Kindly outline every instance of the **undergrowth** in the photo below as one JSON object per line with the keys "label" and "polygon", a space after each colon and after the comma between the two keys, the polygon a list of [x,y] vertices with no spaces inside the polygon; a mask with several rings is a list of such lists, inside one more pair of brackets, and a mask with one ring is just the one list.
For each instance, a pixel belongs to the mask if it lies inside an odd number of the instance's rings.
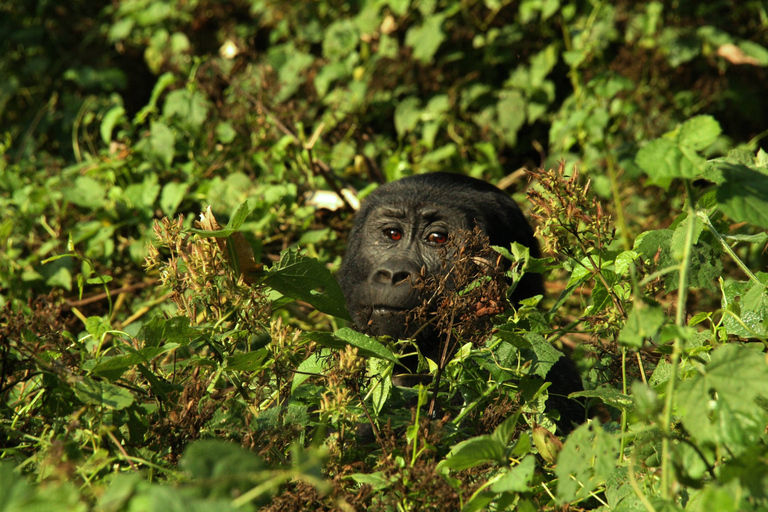
{"label": "undergrowth", "polygon": [[[102,4],[80,1],[0,6],[8,37],[0,41],[0,68],[8,79],[0,92],[0,209],[0,510],[175,510],[445,510],[758,511],[768,509],[768,291],[768,156],[760,147],[765,134],[768,14],[760,1],[706,3],[426,1],[311,2],[300,8],[289,2],[126,2]],[[432,170],[450,170],[486,179],[513,193],[535,222],[544,256],[535,259],[521,246],[490,248],[477,233],[470,235],[447,282],[423,282],[443,300],[425,305],[411,320],[439,331],[444,351],[422,355],[418,384],[403,386],[401,358],[416,350],[411,342],[376,338],[353,330],[335,278],[354,210],[377,183]],[[566,437],[557,436],[545,375],[567,353],[584,377],[583,399],[594,416]],[[546,293],[513,306],[509,298],[524,270],[546,275]]]}

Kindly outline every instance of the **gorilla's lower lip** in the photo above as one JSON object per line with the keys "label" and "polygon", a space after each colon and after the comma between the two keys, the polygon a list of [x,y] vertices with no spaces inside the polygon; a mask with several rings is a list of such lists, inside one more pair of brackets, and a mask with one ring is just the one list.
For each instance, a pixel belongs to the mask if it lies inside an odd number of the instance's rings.
{"label": "gorilla's lower lip", "polygon": [[372,312],[375,313],[391,313],[389,314],[396,313],[394,314],[400,313],[404,313],[407,309],[400,307],[380,305],[372,306]]}

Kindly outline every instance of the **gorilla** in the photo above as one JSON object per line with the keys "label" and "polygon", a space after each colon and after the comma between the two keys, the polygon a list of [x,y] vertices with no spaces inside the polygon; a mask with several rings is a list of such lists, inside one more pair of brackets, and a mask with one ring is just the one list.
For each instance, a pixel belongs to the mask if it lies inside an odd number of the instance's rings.
{"label": "gorilla", "polygon": [[[439,334],[433,327],[413,322],[410,313],[425,303],[424,288],[418,284],[426,278],[447,275],[465,236],[478,228],[491,245],[509,247],[514,241],[528,247],[532,256],[540,256],[539,248],[532,229],[517,204],[498,188],[485,182],[459,174],[439,172],[404,178],[380,187],[367,197],[356,215],[338,277],[349,310],[358,329],[377,336],[386,335],[398,339],[414,338],[421,352],[434,360],[440,343]],[[583,388],[580,378],[571,360],[562,356],[546,377],[552,383],[547,407],[554,408],[561,412],[560,431],[570,431],[573,421],[580,422],[584,417],[583,406],[561,397]],[[529,273],[521,278],[510,297],[512,303],[544,292],[541,275]]]}

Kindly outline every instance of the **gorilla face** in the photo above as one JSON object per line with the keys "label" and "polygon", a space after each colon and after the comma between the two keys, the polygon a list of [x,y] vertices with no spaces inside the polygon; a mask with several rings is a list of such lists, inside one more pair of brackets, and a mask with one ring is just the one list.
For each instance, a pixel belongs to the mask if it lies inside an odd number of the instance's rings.
{"label": "gorilla face", "polygon": [[[450,234],[469,227],[461,211],[448,207],[420,202],[411,204],[381,205],[369,211],[367,222],[362,225],[361,238],[368,243],[357,252],[355,281],[359,284],[344,287],[345,294],[359,326],[368,325],[374,335],[387,335],[397,338],[409,337],[406,319],[407,313],[420,305],[423,300],[415,286],[417,278],[437,275],[443,271],[445,259],[449,256],[446,247]],[[350,269],[353,265],[344,265],[344,269]]]}
{"label": "gorilla face", "polygon": [[[540,255],[533,231],[515,202],[494,186],[466,176],[446,173],[436,173],[405,178],[378,188],[364,202],[356,217],[349,239],[349,245],[338,275],[349,310],[359,329],[374,335],[388,335],[399,340],[414,337],[422,353],[436,361],[440,351],[440,329],[411,321],[410,312],[425,305],[437,309],[436,303],[445,298],[436,291],[420,285],[431,279],[444,283],[443,293],[451,288],[451,280],[460,273],[451,269],[461,266],[459,254],[488,261],[490,251],[468,240],[478,229],[491,245],[509,247],[513,241],[529,247],[532,257]],[[583,389],[577,369],[569,358],[561,357],[552,367],[546,378],[551,383],[546,407],[559,410],[562,418],[556,423],[561,432],[566,433],[585,418],[582,402],[565,398],[569,393]],[[513,303],[543,292],[541,275],[525,274],[510,297]],[[479,316],[479,310],[472,311],[461,313],[465,319]],[[415,370],[412,358],[406,365]],[[452,318],[447,330],[454,326]],[[472,324],[470,328],[464,332],[471,335]]]}
{"label": "gorilla face", "polygon": [[[448,272],[457,247],[462,245],[462,236],[477,227],[492,245],[508,246],[515,241],[529,247],[533,256],[540,255],[532,230],[514,201],[498,189],[484,182],[460,175],[445,173],[435,173],[405,178],[381,187],[369,196],[358,213],[350,235],[349,246],[338,276],[350,311],[358,327],[374,335],[386,335],[402,339],[411,337],[421,326],[408,321],[408,313],[426,300],[417,284],[420,279],[440,276]],[[543,292],[540,276],[527,274],[516,288],[511,300],[516,301]],[[417,341],[424,351],[437,343],[426,329]],[[455,244],[447,244],[453,236]]]}

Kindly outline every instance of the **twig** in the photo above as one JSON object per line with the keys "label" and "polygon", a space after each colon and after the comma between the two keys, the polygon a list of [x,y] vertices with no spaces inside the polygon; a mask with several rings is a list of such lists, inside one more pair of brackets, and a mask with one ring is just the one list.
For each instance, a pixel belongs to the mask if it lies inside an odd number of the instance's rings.
{"label": "twig", "polygon": [[[113,296],[122,293],[126,293],[156,284],[158,280],[153,278],[152,280],[140,283],[125,286],[115,289],[109,291],[109,296]],[[76,301],[66,299],[66,304],[70,307],[79,307],[106,299],[108,295],[106,292],[104,292]]]}

